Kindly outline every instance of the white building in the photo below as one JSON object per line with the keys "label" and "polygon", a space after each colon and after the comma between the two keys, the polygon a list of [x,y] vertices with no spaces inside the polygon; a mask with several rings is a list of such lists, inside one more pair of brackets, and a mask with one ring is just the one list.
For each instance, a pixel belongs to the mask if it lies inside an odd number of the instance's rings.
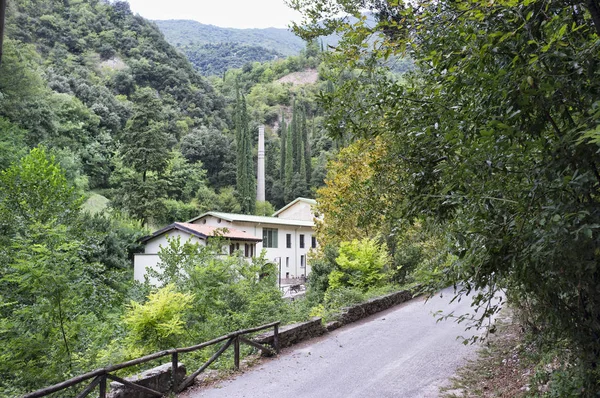
{"label": "white building", "polygon": [[134,258],[134,279],[143,281],[147,266],[155,268],[159,261],[158,254],[160,247],[167,245],[167,237],[179,236],[182,242],[187,240],[200,242],[204,244],[219,228],[226,228],[228,232],[222,236],[230,240],[230,253],[241,248],[247,257],[253,257],[265,249],[267,259],[280,266],[281,278],[299,278],[307,276],[311,270],[307,260],[307,255],[310,249],[316,247],[317,243],[314,234],[314,217],[311,207],[317,203],[313,199],[298,198],[269,217],[218,212],[207,212],[185,223],[174,223],[141,240],[145,245],[144,254],[136,254]]}

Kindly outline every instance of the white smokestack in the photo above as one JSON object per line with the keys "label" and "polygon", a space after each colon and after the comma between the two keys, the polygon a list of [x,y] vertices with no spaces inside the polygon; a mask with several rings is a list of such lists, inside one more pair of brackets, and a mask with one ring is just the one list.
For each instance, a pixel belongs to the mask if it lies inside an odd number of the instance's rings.
{"label": "white smokestack", "polygon": [[265,158],[264,135],[264,126],[259,126],[258,149],[258,154],[257,177],[257,195],[256,197],[257,201],[265,201]]}

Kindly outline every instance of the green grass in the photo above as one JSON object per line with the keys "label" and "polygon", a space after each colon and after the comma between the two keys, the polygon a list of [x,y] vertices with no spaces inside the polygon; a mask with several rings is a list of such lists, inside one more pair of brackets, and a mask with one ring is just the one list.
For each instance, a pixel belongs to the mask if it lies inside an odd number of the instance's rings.
{"label": "green grass", "polygon": [[82,206],[83,210],[88,211],[93,214],[100,212],[107,208],[108,204],[111,201],[105,197],[96,193],[91,193],[90,197],[86,200]]}

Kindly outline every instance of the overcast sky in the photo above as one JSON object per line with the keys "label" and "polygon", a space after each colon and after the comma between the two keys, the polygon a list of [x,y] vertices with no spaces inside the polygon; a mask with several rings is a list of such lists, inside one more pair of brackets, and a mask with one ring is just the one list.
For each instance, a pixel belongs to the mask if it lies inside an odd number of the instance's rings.
{"label": "overcast sky", "polygon": [[190,19],[206,24],[210,24],[222,27],[247,28],[263,28],[272,27],[285,28],[293,20],[299,21],[299,14],[287,7],[283,0],[161,0],[128,0],[132,11],[146,18],[155,20],[160,19]]}

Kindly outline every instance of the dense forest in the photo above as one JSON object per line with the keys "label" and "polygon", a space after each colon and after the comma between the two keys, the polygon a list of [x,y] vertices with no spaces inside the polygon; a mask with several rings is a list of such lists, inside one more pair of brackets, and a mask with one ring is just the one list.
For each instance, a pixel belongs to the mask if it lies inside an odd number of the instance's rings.
{"label": "dense forest", "polygon": [[[475,291],[476,327],[502,308],[491,300],[501,291],[528,333],[527,349],[540,363],[530,382],[554,396],[595,396],[600,389],[599,298],[599,79],[600,8],[595,1],[460,2],[452,1],[400,5],[395,2],[331,0],[290,1],[308,19],[294,31],[306,40],[294,50],[273,47],[271,54],[242,41],[189,42],[186,29],[198,29],[196,23],[160,23],[194,63],[166,40],[156,24],[133,14],[125,1],[14,0],[8,3],[4,54],[0,70],[0,339],[0,395],[15,396],[91,369],[178,345],[189,345],[237,329],[278,319],[289,323],[317,314],[329,320],[339,308],[408,285],[432,294],[452,284],[459,296]],[[131,281],[131,258],[141,237],[153,229],[212,210],[268,215],[297,196],[316,196],[318,250],[312,252],[307,300],[284,301],[275,283],[276,271],[261,255],[249,262],[235,256],[218,256],[221,242],[203,247],[173,240],[161,252],[160,288]],[[266,125],[266,203],[254,201],[257,126]],[[202,352],[188,359],[191,364],[201,363],[212,353]],[[334,49],[321,43],[328,34],[340,40]],[[267,54],[268,62],[237,62],[247,59]],[[216,36],[234,33],[210,26]],[[202,64],[215,55],[223,62]],[[228,367],[227,357],[216,366]]]}
{"label": "dense forest", "polygon": [[[330,166],[326,188],[319,190],[318,207],[325,217],[320,226],[320,243],[341,244],[351,236],[369,236],[384,241],[403,271],[414,269],[417,280],[431,292],[454,285],[459,300],[471,293],[477,312],[475,319],[457,318],[481,326],[489,315],[498,313],[502,307],[492,297],[503,294],[529,337],[514,351],[523,357],[536,358],[524,396],[597,396],[600,389],[600,295],[600,250],[600,116],[599,110],[600,8],[597,1],[458,1],[410,2],[317,0],[289,2],[307,18],[294,30],[307,39],[334,32],[342,36],[339,47],[327,57],[324,78],[331,81],[335,89],[324,93],[321,102],[331,137],[351,137],[351,142]],[[415,251],[397,247],[418,237],[424,230],[429,238],[440,238],[446,259],[423,268],[411,260]],[[393,56],[409,57],[416,64],[413,72],[398,79],[378,66]],[[349,23],[343,12],[358,18],[366,8],[373,13],[373,21]],[[340,265],[338,261],[320,269],[325,284]],[[430,244],[415,247],[426,251]]]}
{"label": "dense forest", "polygon": [[260,46],[252,46],[242,45],[238,43],[218,43],[216,44],[192,45],[179,47],[194,66],[201,74],[206,76],[217,75],[222,76],[228,69],[242,68],[244,65],[255,62],[265,62],[285,57],[274,50],[270,50]]}
{"label": "dense forest", "polygon": [[[3,343],[0,352],[0,395],[13,396],[111,362],[122,360],[176,341],[167,338],[141,348],[134,335],[140,323],[124,321],[146,309],[128,305],[129,300],[152,305],[152,287],[132,284],[131,254],[140,250],[138,239],[151,229],[176,221],[184,221],[206,210],[269,213],[297,195],[312,195],[315,187],[323,184],[324,172],[311,178],[324,162],[331,146],[323,136],[315,96],[323,82],[300,86],[276,81],[285,75],[319,66],[319,49],[314,43],[294,57],[266,63],[250,63],[210,81],[200,75],[180,52],[167,43],[155,24],[131,13],[127,2],[26,0],[9,2],[0,81],[0,330]],[[213,266],[222,267],[221,278],[206,280],[202,289],[229,286],[218,298],[220,310],[194,318],[181,343],[191,343],[275,317],[297,319],[307,316],[282,301],[274,280],[251,278],[252,274],[275,275],[260,257],[253,266],[233,257]],[[256,204],[254,190],[257,125],[266,124],[270,180],[266,203]],[[282,161],[290,164],[289,172],[281,174],[281,144],[287,141],[292,154]],[[206,302],[192,301],[184,310],[206,308]],[[197,263],[205,264],[209,250],[198,254]],[[195,289],[196,298],[218,297]],[[238,173],[244,163],[245,174]]]}

